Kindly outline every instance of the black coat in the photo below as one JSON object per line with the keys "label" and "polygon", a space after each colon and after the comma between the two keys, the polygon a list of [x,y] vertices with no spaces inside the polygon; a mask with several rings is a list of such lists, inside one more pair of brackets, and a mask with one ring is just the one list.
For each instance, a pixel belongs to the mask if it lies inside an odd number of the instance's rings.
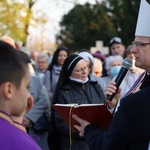
{"label": "black coat", "polygon": [[[104,133],[102,130],[98,129],[91,125],[88,125],[85,129],[85,137],[89,145],[90,149],[91,150],[147,150],[150,139],[150,87],[148,87],[150,84],[143,84],[143,85],[142,89],[138,92],[134,94],[131,94],[122,99],[121,102],[120,106],[117,112],[116,113],[112,123],[107,133]],[[144,82],[146,83],[150,82],[148,81],[149,82]]]}
{"label": "black coat", "polygon": [[[93,81],[88,81],[88,82],[84,84],[68,80],[61,88],[58,93],[57,99],[57,103],[66,104],[72,103],[85,104],[90,104],[94,103],[96,104],[100,104],[105,102],[105,97],[102,89],[98,83]],[[58,131],[60,135],[60,144],[61,150],[69,150],[69,128],[68,126],[56,111],[55,114],[55,124]],[[73,141],[72,150],[87,150],[89,149],[87,144],[84,139],[84,138],[79,137],[79,133],[78,132],[74,132],[73,135]]]}

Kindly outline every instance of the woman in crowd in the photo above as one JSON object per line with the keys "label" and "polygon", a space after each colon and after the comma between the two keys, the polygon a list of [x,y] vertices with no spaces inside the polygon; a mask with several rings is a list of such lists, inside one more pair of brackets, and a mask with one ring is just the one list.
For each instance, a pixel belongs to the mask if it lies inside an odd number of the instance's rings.
{"label": "woman in crowd", "polygon": [[58,80],[62,66],[65,60],[68,56],[69,55],[68,50],[66,47],[58,47],[54,54],[53,55],[52,61],[48,67],[48,69],[45,74],[44,83],[44,84],[46,87],[48,91],[49,97],[51,101],[52,104],[53,102],[52,97],[53,99],[53,94],[55,91]]}
{"label": "woman in crowd", "polygon": [[[88,75],[88,69],[87,64],[83,58],[76,54],[73,54],[68,57],[65,61],[63,65],[62,69],[57,86],[57,87],[54,98],[54,103],[69,104],[69,103],[88,104],[93,104],[91,103],[97,104],[101,104],[105,103],[105,97],[102,89],[100,85],[95,81],[89,80]],[[73,132],[72,143],[71,145],[70,141],[69,130],[69,126],[65,123],[59,114],[55,111],[55,122],[56,128],[59,134],[59,150],[70,150],[68,149],[76,150],[89,150],[88,146],[83,137],[80,137],[78,132]],[[114,107],[114,106],[113,102],[110,102],[109,105],[110,107]]]}
{"label": "woman in crowd", "polygon": [[94,58],[91,53],[90,53],[86,51],[81,51],[83,52],[79,52],[78,55],[82,57],[86,62],[88,67],[89,75],[88,74],[89,79],[93,81],[97,81],[101,86],[103,90],[104,91],[106,87],[106,83],[105,82],[101,77],[97,77],[94,72],[94,64],[95,66],[94,62]]}
{"label": "woman in crowd", "polygon": [[120,55],[116,55],[114,56],[110,56],[106,58],[105,66],[107,73],[108,76],[104,77],[103,78],[103,79],[106,83],[107,84],[114,79],[114,77],[118,74],[122,64],[123,59]]}
{"label": "woman in crowd", "polygon": [[40,52],[37,57],[36,64],[37,68],[36,69],[36,75],[38,76],[43,80],[45,76],[46,70],[47,72],[48,65],[48,61],[49,57],[46,53]]}

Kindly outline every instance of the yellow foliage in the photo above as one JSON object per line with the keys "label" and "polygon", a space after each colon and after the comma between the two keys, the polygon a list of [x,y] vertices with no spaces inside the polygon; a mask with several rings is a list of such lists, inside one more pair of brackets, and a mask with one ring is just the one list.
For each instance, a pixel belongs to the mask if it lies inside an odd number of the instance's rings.
{"label": "yellow foliage", "polygon": [[0,36],[6,35],[10,36],[17,41],[21,41],[25,43],[26,43],[26,40],[29,33],[29,27],[31,24],[32,26],[34,21],[34,28],[35,27],[40,23],[44,24],[48,21],[47,20],[45,17],[44,19],[42,14],[40,17],[36,17],[33,12],[32,10],[33,4],[34,6],[37,0],[24,0],[24,2],[22,2],[15,0],[4,0],[0,2],[0,13],[1,11],[0,20],[0,24],[1,28],[0,29]]}

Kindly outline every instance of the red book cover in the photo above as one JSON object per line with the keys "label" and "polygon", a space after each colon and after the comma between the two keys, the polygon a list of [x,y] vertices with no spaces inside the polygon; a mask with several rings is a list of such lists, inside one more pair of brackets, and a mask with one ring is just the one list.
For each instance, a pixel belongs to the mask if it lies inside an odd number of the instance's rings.
{"label": "red book cover", "polygon": [[74,130],[76,129],[72,127],[76,124],[79,124],[72,118],[72,114],[75,114],[81,118],[102,129],[105,131],[108,129],[110,124],[111,124],[113,117],[113,116],[104,104],[80,104],[82,105],[74,104],[56,104],[52,106],[60,115],[69,126],[70,127]]}

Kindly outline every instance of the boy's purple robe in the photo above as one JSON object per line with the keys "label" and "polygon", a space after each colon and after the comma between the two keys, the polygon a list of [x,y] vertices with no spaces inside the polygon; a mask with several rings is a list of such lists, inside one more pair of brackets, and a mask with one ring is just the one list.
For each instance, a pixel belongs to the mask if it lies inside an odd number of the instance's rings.
{"label": "boy's purple robe", "polygon": [[3,150],[41,150],[41,149],[33,139],[25,132],[21,130],[15,126],[14,127],[13,122],[10,116],[1,111],[0,112],[0,143],[0,149]]}

